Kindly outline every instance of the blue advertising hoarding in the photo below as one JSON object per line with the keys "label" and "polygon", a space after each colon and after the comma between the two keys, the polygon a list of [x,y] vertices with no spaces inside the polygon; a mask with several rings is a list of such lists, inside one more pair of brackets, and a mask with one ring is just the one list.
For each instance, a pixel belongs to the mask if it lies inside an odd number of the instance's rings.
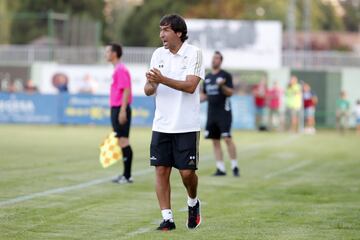
{"label": "blue advertising hoarding", "polygon": [[[110,118],[109,97],[105,96],[81,94],[73,95],[66,94],[61,96],[60,95],[61,107],[60,122],[64,124],[85,124],[106,125],[110,125]],[[154,113],[154,101],[152,97],[144,97],[138,96],[133,98],[132,109],[132,125],[139,126],[151,126]]]}
{"label": "blue advertising hoarding", "polygon": [[[110,125],[110,112],[108,96],[98,95],[79,94],[75,95],[67,94],[51,95],[31,94],[16,94],[0,93],[0,123],[21,123],[44,124],[76,124],[83,125],[91,124],[98,125]],[[255,115],[254,105],[252,96],[233,96],[231,99],[233,118],[232,125],[234,129],[254,129]],[[154,97],[134,96],[132,106],[132,126],[151,126],[154,115],[155,106]],[[207,103],[201,103],[201,119],[202,127],[206,126],[205,125],[207,114]]]}
{"label": "blue advertising hoarding", "polygon": [[58,96],[61,108],[59,119],[59,122],[63,124],[84,124],[107,125],[111,124],[110,123],[109,97],[104,96],[85,94],[72,95],[68,94],[62,94]]}
{"label": "blue advertising hoarding", "polygon": [[54,95],[26,94],[20,94],[0,93],[0,123],[25,123],[48,124],[58,124],[58,116],[60,108],[59,104],[58,97]]}

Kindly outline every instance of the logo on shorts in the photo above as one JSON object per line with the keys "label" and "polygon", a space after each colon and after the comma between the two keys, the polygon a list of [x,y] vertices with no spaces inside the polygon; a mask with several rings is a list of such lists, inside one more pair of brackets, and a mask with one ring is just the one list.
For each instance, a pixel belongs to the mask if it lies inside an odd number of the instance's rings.
{"label": "logo on shorts", "polygon": [[230,133],[229,132],[225,132],[220,135],[223,137],[229,137],[230,135]]}
{"label": "logo on shorts", "polygon": [[150,159],[152,161],[156,161],[158,159],[154,156],[151,156]]}
{"label": "logo on shorts", "polygon": [[190,156],[190,160],[188,164],[189,165],[195,165],[195,161],[193,161],[197,158],[194,156]]}

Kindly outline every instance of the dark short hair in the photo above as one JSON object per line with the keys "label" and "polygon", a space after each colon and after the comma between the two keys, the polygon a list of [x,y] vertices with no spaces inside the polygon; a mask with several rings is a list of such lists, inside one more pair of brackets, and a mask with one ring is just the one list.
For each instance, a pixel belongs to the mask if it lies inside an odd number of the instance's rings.
{"label": "dark short hair", "polygon": [[219,55],[221,59],[222,62],[223,60],[223,56],[221,52],[219,51],[215,51],[214,53],[215,55]]}
{"label": "dark short hair", "polygon": [[180,38],[183,43],[184,41],[188,39],[187,32],[187,27],[185,21],[180,15],[174,14],[172,14],[163,16],[160,22],[160,26],[166,26],[170,25],[170,27],[175,33],[179,32],[183,33],[182,34]]}
{"label": "dark short hair", "polygon": [[121,58],[123,53],[122,48],[122,46],[120,44],[116,43],[111,43],[107,45],[111,47],[111,51],[116,53],[117,57],[120,58]]}

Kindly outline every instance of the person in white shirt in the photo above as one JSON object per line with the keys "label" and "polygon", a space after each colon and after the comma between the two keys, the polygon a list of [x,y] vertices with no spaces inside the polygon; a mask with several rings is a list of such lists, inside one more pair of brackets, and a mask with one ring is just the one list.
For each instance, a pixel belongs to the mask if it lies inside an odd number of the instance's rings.
{"label": "person in white shirt", "polygon": [[201,49],[186,43],[187,38],[187,27],[183,18],[175,14],[164,16],[160,22],[160,38],[164,46],[156,49],[152,56],[150,67],[150,71],[146,73],[147,82],[144,87],[144,91],[147,96],[154,95],[156,106],[150,150],[150,164],[156,168],[156,191],[163,219],[157,230],[172,230],[176,228],[173,217],[170,200],[170,174],[173,167],[178,169],[188,194],[188,213],[187,228],[192,229],[196,228],[201,224],[200,202],[197,195],[198,178],[195,171],[198,166],[199,154],[200,110],[200,90],[199,82],[205,75]]}
{"label": "person in white shirt", "polygon": [[360,135],[360,99],[358,100],[357,100],[355,108],[356,122],[356,124],[357,134]]}

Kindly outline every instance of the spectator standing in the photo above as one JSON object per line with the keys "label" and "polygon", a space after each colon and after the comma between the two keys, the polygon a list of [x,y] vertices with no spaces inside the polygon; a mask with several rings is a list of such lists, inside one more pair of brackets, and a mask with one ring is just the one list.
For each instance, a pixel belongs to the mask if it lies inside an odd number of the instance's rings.
{"label": "spectator standing", "polygon": [[298,132],[299,128],[299,120],[300,112],[302,104],[302,93],[301,86],[298,82],[298,78],[295,75],[291,76],[290,82],[285,92],[286,104],[286,110],[287,126],[290,131],[294,132]]}
{"label": "spectator standing", "polygon": [[266,79],[262,79],[254,88],[253,90],[253,94],[255,103],[256,111],[256,123],[255,121],[256,127],[259,131],[260,130],[265,128],[264,123],[264,118],[266,105],[266,101],[267,85]]}
{"label": "spectator standing", "polygon": [[268,122],[269,129],[279,129],[281,121],[280,120],[280,111],[279,113],[282,90],[279,86],[278,81],[275,81],[272,88],[267,91],[267,103],[269,111],[269,115]]}
{"label": "spectator standing", "polygon": [[356,105],[355,109],[356,123],[356,131],[359,136],[360,134],[360,99],[358,99]]}
{"label": "spectator standing", "polygon": [[315,126],[315,111],[318,100],[318,99],[315,93],[311,90],[311,86],[308,83],[304,83],[303,88],[303,101],[304,111],[305,127],[304,131],[308,134],[315,134],[316,131]]}
{"label": "spectator standing", "polygon": [[337,130],[341,133],[345,133],[345,132],[348,127],[349,112],[350,108],[350,103],[347,99],[346,93],[345,91],[341,91],[340,96],[337,100],[336,105],[336,124]]}

